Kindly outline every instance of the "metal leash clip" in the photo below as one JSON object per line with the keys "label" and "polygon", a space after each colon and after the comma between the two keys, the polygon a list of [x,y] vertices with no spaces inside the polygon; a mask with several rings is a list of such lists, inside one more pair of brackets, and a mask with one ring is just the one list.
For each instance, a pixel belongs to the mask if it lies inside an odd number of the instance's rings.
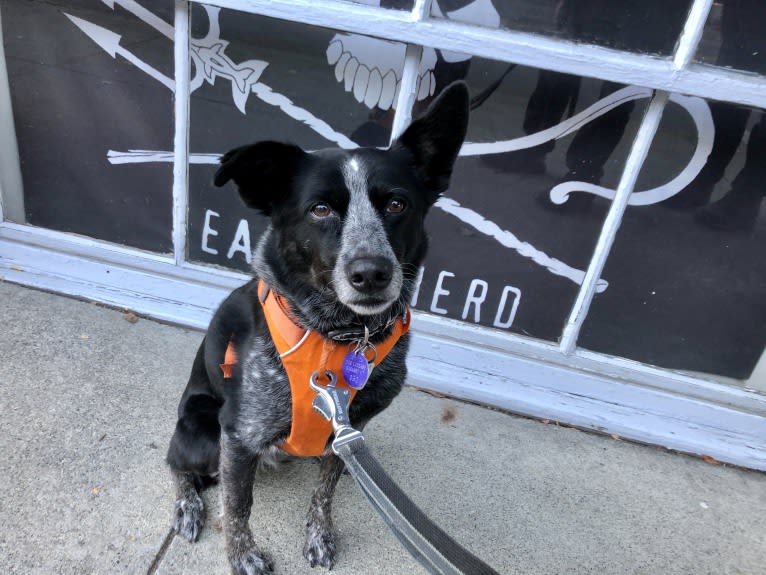
{"label": "metal leash clip", "polygon": [[324,373],[329,381],[327,385],[323,385],[318,382],[320,375],[319,371],[315,371],[310,377],[309,386],[318,394],[312,403],[312,408],[332,423],[335,438],[332,444],[333,451],[337,454],[337,448],[346,443],[359,438],[364,438],[362,434],[351,426],[348,413],[349,393],[348,389],[336,387],[338,377],[330,369]]}

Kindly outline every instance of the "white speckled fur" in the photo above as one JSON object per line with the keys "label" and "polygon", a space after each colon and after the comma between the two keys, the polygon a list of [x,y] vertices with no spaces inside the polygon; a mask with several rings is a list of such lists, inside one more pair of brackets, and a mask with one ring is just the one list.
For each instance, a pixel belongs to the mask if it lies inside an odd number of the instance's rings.
{"label": "white speckled fur", "polygon": [[[339,300],[360,315],[370,315],[383,312],[399,297],[403,282],[403,273],[388,240],[382,220],[369,199],[367,171],[361,158],[353,156],[343,164],[342,171],[345,183],[350,195],[350,199],[343,227],[341,246],[333,273],[335,289]],[[355,304],[354,300],[358,297],[358,293],[350,284],[345,270],[348,262],[356,258],[371,255],[386,257],[393,265],[394,272],[390,283],[384,292],[379,296],[386,301],[376,306],[366,306]]]}

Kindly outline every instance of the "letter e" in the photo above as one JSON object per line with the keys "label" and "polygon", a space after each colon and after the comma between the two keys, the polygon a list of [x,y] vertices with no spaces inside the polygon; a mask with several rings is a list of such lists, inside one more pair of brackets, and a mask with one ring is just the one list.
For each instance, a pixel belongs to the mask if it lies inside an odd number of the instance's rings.
{"label": "letter e", "polygon": [[206,210],[202,236],[201,247],[202,251],[210,254],[217,255],[218,251],[215,249],[208,246],[208,238],[211,236],[218,236],[218,232],[210,227],[210,221],[212,217],[219,217],[219,214],[211,210]]}
{"label": "letter e", "polygon": [[437,307],[439,297],[443,295],[448,295],[451,293],[442,287],[443,282],[446,277],[455,277],[454,273],[446,271],[441,271],[438,277],[434,292],[430,309],[431,312],[446,315],[448,310]]}

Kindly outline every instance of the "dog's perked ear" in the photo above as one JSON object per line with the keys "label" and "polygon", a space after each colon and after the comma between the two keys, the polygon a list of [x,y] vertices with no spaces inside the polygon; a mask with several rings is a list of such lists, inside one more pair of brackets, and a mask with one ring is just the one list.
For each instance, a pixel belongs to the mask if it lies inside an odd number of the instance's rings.
{"label": "dog's perked ear", "polygon": [[232,180],[236,183],[243,202],[249,207],[259,210],[269,216],[274,205],[287,196],[292,177],[296,172],[298,165],[308,155],[302,149],[294,145],[270,141],[265,141],[233,149],[225,154],[220,160],[221,164],[214,177],[214,184],[219,187]]}
{"label": "dog's perked ear", "polygon": [[469,116],[469,92],[464,82],[454,82],[447,87],[429,107],[425,114],[411,124],[392,146],[393,150],[404,149],[410,153],[417,172],[430,194],[429,200],[432,204],[447,189],[454,164],[466,134]]}

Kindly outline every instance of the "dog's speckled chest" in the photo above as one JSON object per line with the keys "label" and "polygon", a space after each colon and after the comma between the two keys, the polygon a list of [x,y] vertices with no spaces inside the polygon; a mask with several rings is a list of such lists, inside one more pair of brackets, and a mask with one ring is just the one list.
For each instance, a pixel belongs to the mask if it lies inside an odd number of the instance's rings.
{"label": "dog's speckled chest", "polygon": [[254,337],[242,363],[242,378],[240,389],[237,422],[237,433],[241,442],[255,452],[260,452],[281,441],[289,432],[291,421],[291,398],[289,382],[271,340],[265,336]]}

